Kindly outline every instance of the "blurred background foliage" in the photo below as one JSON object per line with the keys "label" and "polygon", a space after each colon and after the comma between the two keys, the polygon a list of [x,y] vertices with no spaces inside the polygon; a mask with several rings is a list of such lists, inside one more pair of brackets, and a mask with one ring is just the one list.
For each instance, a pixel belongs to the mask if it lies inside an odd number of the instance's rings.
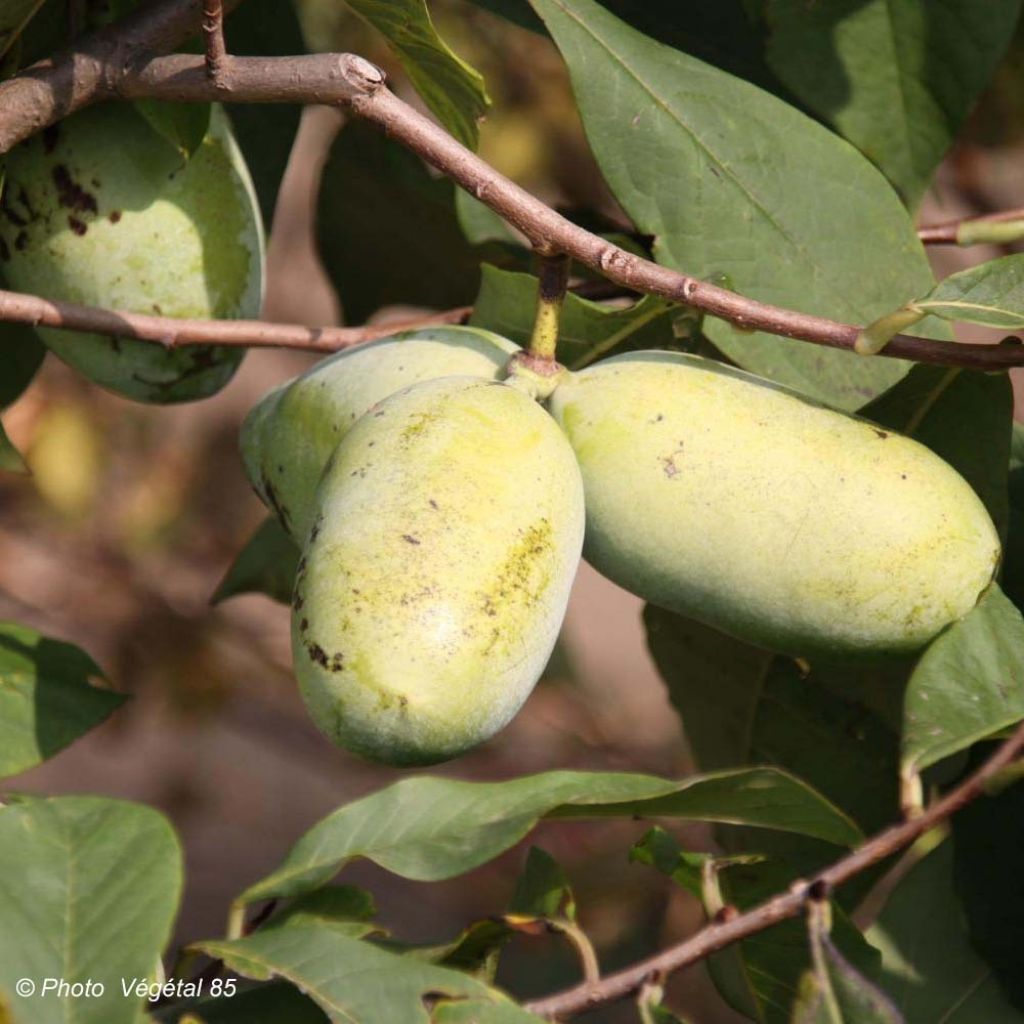
{"label": "blurred background foliage", "polygon": [[[210,598],[232,560],[265,513],[245,482],[237,450],[238,424],[262,392],[314,362],[303,353],[250,352],[234,382],[212,401],[181,407],[145,408],[100,391],[49,358],[33,387],[5,414],[4,427],[26,457],[32,476],[0,475],[0,614],[82,645],[133,700],[106,724],[14,784],[38,792],[99,792],[142,800],[168,812],[186,841],[188,879],[177,941],[219,933],[229,898],[275,866],[296,837],[331,808],[392,781],[396,773],[361,762],[328,745],[308,721],[291,680],[287,611],[260,595],[241,596],[211,608]],[[436,771],[461,777],[495,779],[558,767],[633,769],[679,776],[691,766],[680,724],[644,647],[639,603],[583,567],[560,650],[543,684],[511,727],[482,749]],[[318,206],[359,237],[359,223],[345,220],[366,210],[340,190],[318,199],[319,174],[342,120],[334,110],[305,111],[272,226],[266,317],[312,324],[343,322],[347,310],[378,319],[408,315],[410,306],[472,301],[476,289],[442,279],[454,262],[437,247],[449,246],[472,267],[482,258],[523,270],[523,258],[485,228],[486,252],[450,230],[447,187],[410,157],[407,170],[424,202],[441,211],[407,255],[385,229],[366,245],[383,253],[341,252],[322,239],[326,259],[386,273],[387,260],[423,267],[429,287],[373,291],[352,277],[336,288],[318,258],[314,214]],[[562,60],[547,38],[465,0],[431,0],[431,11],[442,38],[482,74],[493,105],[479,132],[483,158],[541,197],[604,231],[631,231],[590,155]],[[581,919],[609,968],[638,958],[696,926],[702,913],[693,897],[627,856],[643,824],[545,825],[531,838],[563,863],[574,886]],[[1005,60],[924,199],[919,220],[930,223],[1024,204],[1024,33],[1018,29]],[[374,889],[386,924],[405,940],[440,940],[508,902],[526,854],[521,846],[466,877],[449,883],[413,886],[364,864],[348,869],[345,879]],[[383,39],[338,0],[300,0],[299,13],[309,49],[359,51],[385,68],[401,96],[419,103]],[[575,975],[574,957],[557,938],[517,937],[498,979],[523,998],[566,985]],[[737,1020],[717,999],[699,968],[673,978],[673,1001],[704,1024]],[[939,275],[1000,254],[994,247],[930,250]],[[786,93],[760,58],[754,39],[750,59],[728,69]],[[610,4],[656,36],[660,4]],[[673,830],[689,848],[707,848],[711,836],[699,828]],[[714,60],[714,32],[692,39],[692,52]],[[632,1016],[613,1007],[584,1019],[611,1022]]]}

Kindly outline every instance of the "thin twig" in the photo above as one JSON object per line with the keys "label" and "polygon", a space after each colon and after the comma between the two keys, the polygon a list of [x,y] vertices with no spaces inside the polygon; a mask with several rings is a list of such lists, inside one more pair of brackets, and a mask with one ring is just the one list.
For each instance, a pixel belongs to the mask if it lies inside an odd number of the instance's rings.
{"label": "thin twig", "polygon": [[526,1004],[526,1009],[540,1016],[555,1017],[571,1016],[597,1005],[623,998],[638,990],[652,974],[669,973],[696,962],[738,941],[801,913],[809,895],[823,896],[876,863],[908,846],[919,837],[983,794],[987,781],[1016,759],[1024,748],[1024,724],[1021,724],[980,769],[917,817],[893,826],[871,838],[850,854],[809,879],[796,882],[785,892],[730,920],[712,923],[686,940],[628,968],[607,976],[595,985],[582,984],[560,993]]}
{"label": "thin twig", "polygon": [[204,0],[202,26],[205,48],[206,70],[208,76],[219,89],[225,89],[224,73],[227,56],[223,25],[224,13],[222,0]]}
{"label": "thin twig", "polygon": [[[628,252],[570,222],[469,151],[438,125],[384,88],[384,73],[363,58],[349,54],[276,58],[231,58],[232,101],[242,102],[343,103],[435,166],[525,234],[539,253],[564,252],[621,285],[639,292],[659,294],[744,327],[846,350],[853,349],[860,327],[756,301],[659,265]],[[215,100],[219,92],[206,75],[204,58],[185,55],[154,58],[142,64],[106,66],[105,75],[93,76],[87,98],[77,87],[72,90],[79,104],[104,96],[193,101]],[[992,370],[1024,365],[1024,347],[955,343],[896,335],[882,355],[926,363]],[[8,90],[24,76],[17,76],[0,86],[0,150],[28,134],[27,123],[40,127],[57,116],[52,101],[29,117],[23,112],[7,117]]]}
{"label": "thin twig", "polygon": [[933,225],[922,226],[918,231],[918,238],[925,244],[965,244],[962,240],[962,232],[964,225],[995,224],[1016,221],[1024,221],[1024,208],[1014,208],[979,216],[948,221]]}
{"label": "thin twig", "polygon": [[395,322],[357,327],[326,327],[312,328],[295,324],[277,324],[265,321],[180,319],[112,310],[46,299],[32,295],[0,290],[0,322],[24,323],[30,326],[66,329],[159,343],[168,348],[205,344],[253,347],[280,347],[327,353],[352,347],[406,330],[438,325],[463,323],[468,317],[472,307],[461,307]]}

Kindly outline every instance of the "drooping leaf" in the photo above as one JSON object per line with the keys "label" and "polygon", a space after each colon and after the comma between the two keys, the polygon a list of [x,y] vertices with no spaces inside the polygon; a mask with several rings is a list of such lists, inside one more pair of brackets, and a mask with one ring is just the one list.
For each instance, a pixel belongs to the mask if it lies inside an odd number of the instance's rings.
{"label": "drooping leaf", "polygon": [[902,750],[903,772],[913,774],[1024,718],[1024,621],[1019,610],[1009,601],[995,583],[967,616],[938,637],[923,653],[913,671],[906,691]]}
{"label": "drooping leaf", "polygon": [[1006,374],[985,374],[973,371],[918,365],[900,382],[859,412],[868,419],[912,436],[953,466],[971,485],[985,504],[1001,536],[1005,536],[1008,520],[1007,473],[1012,431],[1013,390]]}
{"label": "drooping leaf", "polygon": [[354,886],[330,886],[305,894],[290,902],[285,909],[275,914],[262,928],[304,927],[311,924],[338,928],[347,934],[359,939],[383,930],[371,921],[376,912],[375,902],[369,893]]}
{"label": "drooping leaf", "polygon": [[338,291],[347,322],[359,323],[383,305],[398,303],[445,309],[471,303],[479,287],[480,274],[477,255],[462,233],[454,209],[454,185],[449,180],[432,177],[419,159],[363,122],[348,123],[333,143],[322,177],[317,220],[319,249],[326,269]]}
{"label": "drooping leaf", "polygon": [[268,517],[259,527],[236,558],[210,598],[213,605],[238,594],[256,592],[263,593],[277,601],[287,604],[291,599],[296,569],[300,554],[294,542],[280,525],[276,517]]}
{"label": "drooping leaf", "polygon": [[[160,813],[142,805],[96,797],[75,796],[35,799],[0,809],[0,994],[11,1006],[16,1024],[136,1024],[140,1002],[124,995],[121,982],[151,982],[157,959],[169,938],[182,884],[182,853],[172,827]],[[54,992],[44,992],[44,979],[62,979],[70,984],[94,982],[91,997],[59,999]],[[24,977],[37,982],[36,994],[27,998],[16,995],[15,983]]]}
{"label": "drooping leaf", "polygon": [[425,0],[346,0],[349,6],[384,35],[398,56],[407,75],[427,105],[445,127],[466,146],[475,150],[478,138],[478,122],[490,105],[482,76],[449,48],[436,31]]}
{"label": "drooping leaf", "polygon": [[[867,832],[891,823],[897,811],[895,780],[898,771],[896,738],[890,726],[862,697],[872,681],[856,679],[868,673],[814,665],[805,677],[791,659],[776,656],[670,612],[648,605],[644,614],[648,644],[672,702],[680,714],[698,764],[707,770],[752,763],[773,763],[808,779],[834,802],[849,812]],[[881,685],[892,686],[888,678]]]}
{"label": "drooping leaf", "polygon": [[21,454],[10,440],[0,423],[0,471],[23,474],[29,472]]}
{"label": "drooping leaf", "polygon": [[[570,294],[566,296],[560,325],[557,360],[570,368],[597,353],[603,355],[634,348],[668,348],[674,343],[668,304],[656,296],[646,296],[627,308],[613,308]],[[536,302],[538,282],[534,275],[503,270],[485,263],[479,294],[476,298],[470,324],[497,332],[521,345],[526,345],[530,338]]]}
{"label": "drooping leaf", "polygon": [[[881,174],[850,146],[797,110],[758,88],[641,35],[590,0],[532,0],[567,61],[591,146],[614,193],[640,229],[654,236],[658,261],[706,279],[723,274],[732,289],[752,298],[863,325],[932,288],[933,277],[906,210]],[[708,319],[704,328],[716,345],[741,366],[789,384],[842,408],[855,409],[905,375],[910,364],[888,359],[871,359],[760,334],[744,334],[722,321]],[[932,334],[942,328],[932,320],[920,328]]]}
{"label": "drooping leaf", "polygon": [[766,16],[771,30],[766,59],[776,74],[806,106],[831,125],[878,166],[911,206],[916,206],[939,163],[989,79],[1009,42],[1020,10],[1020,0],[994,0],[980,12],[973,0],[835,0],[810,5],[802,0],[766,0]]}
{"label": "drooping leaf", "polygon": [[910,1024],[1021,1024],[1024,1014],[1010,1007],[990,971],[971,948],[965,932],[963,918],[953,890],[953,851],[948,840],[932,851],[907,874],[892,893],[875,925],[869,930],[869,939],[882,951],[883,969],[879,981]]}
{"label": "drooping leaf", "polygon": [[274,981],[241,991],[232,996],[210,997],[160,1008],[152,1016],[161,1024],[185,1024],[191,1014],[191,1021],[199,1020],[204,1024],[326,1024],[328,1018],[314,1002],[289,983]]}
{"label": "drooping leaf", "polygon": [[[312,923],[299,926],[258,931],[242,940],[200,942],[196,947],[210,956],[223,959],[230,969],[261,981],[275,976],[287,979],[309,995],[326,1012],[330,1020],[344,1024],[428,1024],[435,1019],[460,1020],[456,1017],[439,1018],[425,1006],[425,999],[477,1000],[481,1005],[508,1002],[503,995],[467,975],[423,962],[417,958],[398,955],[354,938],[327,925]],[[538,1020],[525,1014],[525,1021]]]}
{"label": "drooping leaf", "polygon": [[81,735],[105,720],[127,698],[95,684],[103,679],[103,674],[90,657],[77,647],[45,637],[26,627],[11,623],[0,623],[0,778],[20,773],[56,754]]}
{"label": "drooping leaf", "polygon": [[841,845],[856,844],[861,833],[844,814],[796,778],[779,770],[764,768],[696,775],[680,782],[643,775],[557,771],[496,783],[469,782],[426,776],[408,778],[333,812],[302,837],[277,870],[242,893],[239,903],[297,895],[323,885],[347,862],[356,857],[371,859],[389,871],[418,881],[437,880],[462,874],[498,855],[524,837],[542,817],[573,818],[641,815],[730,822],[798,832]]}
{"label": "drooping leaf", "polygon": [[998,329],[1017,330],[1024,328],[1024,254],[1014,254],[973,266],[946,277],[924,297],[914,300],[913,305],[931,314],[952,321],[971,322]]}
{"label": "drooping leaf", "polygon": [[[230,104],[228,108],[235,137],[242,151],[256,191],[265,228],[270,233],[278,194],[299,125],[301,108],[294,104]],[[287,56],[306,52],[293,0],[247,0],[231,13],[225,24],[226,43],[230,53],[240,56]]]}

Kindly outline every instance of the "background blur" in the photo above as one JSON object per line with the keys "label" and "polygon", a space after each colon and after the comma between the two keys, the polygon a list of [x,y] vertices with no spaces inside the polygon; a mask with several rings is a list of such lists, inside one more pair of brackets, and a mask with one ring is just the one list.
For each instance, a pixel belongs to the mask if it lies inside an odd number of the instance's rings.
{"label": "background blur", "polygon": [[[83,646],[134,701],[54,760],[13,781],[12,788],[51,793],[94,792],[148,802],[170,815],[186,844],[187,882],[176,942],[221,934],[230,898],[274,867],[298,836],[329,811],[400,776],[349,757],[322,738],[305,715],[291,676],[287,609],[261,596],[241,596],[211,609],[209,596],[265,512],[245,481],[237,449],[238,428],[246,412],[267,389],[305,369],[315,357],[285,352],[250,352],[232,384],[212,401],[177,407],[144,407],[99,391],[50,358],[29,391],[5,417],[5,427],[32,467],[33,477],[0,477],[0,614]],[[639,619],[640,602],[582,567],[571,605],[560,657],[514,724],[483,748],[435,772],[466,778],[493,779],[556,768],[621,769],[681,776],[690,768],[682,728],[646,655]],[[620,218],[586,146],[562,62],[549,42],[458,0],[431,0],[441,35],[484,74],[495,106],[482,129],[481,155],[552,204],[593,207]],[[687,896],[648,867],[628,864],[624,855],[645,824],[571,823],[541,828],[529,839],[562,861],[575,887],[583,925],[596,941],[608,968],[635,959],[700,925],[700,913]],[[1024,107],[1024,41],[1020,37],[922,207],[922,224],[1024,205]],[[311,226],[319,167],[341,119],[331,110],[306,111],[271,233],[266,318],[315,325],[344,322],[341,308],[316,258]],[[431,885],[407,883],[365,864],[346,869],[345,879],[373,890],[385,923],[406,940],[440,940],[506,904],[526,854],[523,845],[463,879]],[[304,0],[302,13],[312,49],[356,49],[387,68],[404,98],[414,99],[381,41],[332,0]],[[498,980],[519,996],[539,994],[573,980],[574,958],[556,940],[520,938],[511,946]],[[700,1024],[723,1024],[736,1019],[717,1000],[699,968],[674,978],[673,1001]],[[930,248],[938,275],[1002,254],[994,248]],[[686,845],[707,848],[706,831],[674,827]],[[633,1020],[629,1007],[590,1014],[589,1021]],[[410,314],[406,308],[383,311],[377,319]],[[985,339],[977,328],[961,337]],[[1018,418],[1024,411],[1018,380]]]}

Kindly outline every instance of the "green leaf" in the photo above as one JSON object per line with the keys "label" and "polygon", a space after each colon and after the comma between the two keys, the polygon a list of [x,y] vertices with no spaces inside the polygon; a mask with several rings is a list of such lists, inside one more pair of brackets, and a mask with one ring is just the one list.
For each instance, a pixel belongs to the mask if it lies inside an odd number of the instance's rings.
{"label": "green leaf", "polygon": [[[259,201],[262,216],[268,235],[271,229],[278,194],[299,126],[301,107],[294,104],[229,104],[228,109],[234,134],[245,158]],[[293,0],[246,0],[226,20],[225,33],[228,52],[240,56],[288,56],[306,52]]]}
{"label": "green leaf", "polygon": [[92,659],[77,647],[45,637],[31,629],[11,623],[0,623],[0,778],[20,773],[46,760],[107,718],[127,698],[94,684],[104,677]]}
{"label": "green leaf", "polygon": [[[869,939],[882,951],[883,973],[879,979],[909,1024],[1020,1024],[1024,1016],[1008,1004],[989,970],[971,948],[964,930],[962,914],[953,892],[952,845],[948,840],[930,853],[908,873],[893,892],[875,925],[869,931]],[[1014,953],[1019,957],[1019,944]]]}
{"label": "green leaf", "polygon": [[541,1019],[517,1006],[507,1002],[495,1003],[476,1000],[461,1000],[454,1002],[445,1002],[436,1007],[430,1018],[430,1024],[541,1024]]}
{"label": "green leaf", "polygon": [[562,867],[545,851],[535,846],[530,848],[525,868],[517,883],[516,889],[509,906],[510,913],[551,919],[561,917],[576,920],[576,905],[572,890]]}
{"label": "green leaf", "polygon": [[301,927],[312,924],[336,927],[355,938],[361,938],[383,930],[371,922],[376,910],[372,895],[354,886],[330,886],[305,894],[294,900],[283,910],[274,915],[262,928]]}
{"label": "green leaf", "polygon": [[317,219],[319,252],[343,305],[346,322],[359,323],[382,306],[396,303],[433,308],[446,308],[471,304],[479,286],[480,274],[477,253],[463,235],[454,208],[454,185],[450,180],[432,177],[420,159],[363,122],[348,123],[333,143],[322,177]]}
{"label": "green leaf", "polygon": [[[332,1021],[348,1024],[429,1024],[433,1020],[460,1020],[459,1016],[438,1017],[427,1010],[425,998],[478,1000],[483,1007],[490,1003],[501,1004],[506,998],[468,975],[422,962],[416,958],[397,955],[354,938],[330,926],[312,923],[299,926],[259,931],[236,941],[207,941],[196,945],[209,956],[223,959],[230,969],[261,981],[278,975],[292,982],[316,1001]],[[526,1021],[538,1019],[525,1015]]]}
{"label": "green leaf", "polygon": [[[44,359],[46,350],[33,330],[24,325],[16,324],[0,324],[0,409],[8,407],[18,399],[28,386]],[[0,287],[5,287],[1,279]]]}
{"label": "green leaf", "polygon": [[1006,374],[985,374],[973,371],[918,365],[898,384],[859,412],[868,419],[914,437],[950,464],[968,481],[985,504],[1001,536],[1005,536],[1008,523],[1007,467],[1010,454],[1014,392]]}
{"label": "green leaf", "polygon": [[[587,300],[571,293],[566,296],[560,324],[557,357],[560,362],[571,368],[582,360],[634,348],[666,348],[674,345],[669,304],[657,296],[645,296],[626,309],[611,307]],[[528,343],[532,329],[538,286],[537,278],[530,274],[506,271],[484,263],[481,285],[470,320],[470,324],[494,331],[524,346]]]}
{"label": "green leaf", "polygon": [[915,773],[1024,718],[1024,620],[1016,607],[1008,600],[995,583],[967,616],[942,633],[923,653],[914,669],[906,692],[902,759],[905,773]]}
{"label": "green leaf", "polygon": [[20,474],[25,474],[29,472],[21,454],[10,440],[0,423],[0,470]]}
{"label": "green leaf", "polygon": [[705,769],[748,763],[773,763],[810,780],[831,800],[848,811],[863,829],[871,832],[889,823],[896,816],[897,737],[883,716],[872,710],[867,695],[874,685],[873,673],[882,674],[881,686],[888,691],[894,688],[886,670],[813,666],[809,675],[803,678],[793,660],[773,655],[670,612],[648,605],[644,614],[649,647],[673,703],[680,714],[698,764]]}
{"label": "green leaf", "polygon": [[[853,148],[773,95],[637,33],[590,0],[533,0],[568,64],[590,143],[612,190],[641,231],[654,235],[658,261],[702,278],[724,275],[736,291],[758,300],[855,323],[866,324],[933,287],[933,276],[908,214],[884,178]],[[911,367],[903,361],[874,359],[761,334],[744,334],[722,321],[708,319],[704,328],[715,344],[741,366],[793,386],[839,407],[852,410],[897,381]]]}
{"label": "green leaf", "polygon": [[383,34],[398,56],[406,73],[424,101],[442,124],[464,145],[475,150],[478,139],[478,121],[485,115],[490,104],[481,75],[453,52],[439,36],[432,22],[425,0],[346,0],[349,6]]}
{"label": "green leaf", "polygon": [[1009,525],[1004,552],[1003,574],[1001,584],[1005,593],[1020,609],[1024,609],[1024,424],[1015,422],[1012,429],[1009,483]]}
{"label": "green leaf", "polygon": [[157,1010],[152,1017],[161,1024],[179,1024],[187,1014],[192,1014],[204,1024],[326,1024],[328,1018],[313,1001],[287,982],[270,982],[242,991],[231,997],[210,997],[199,1000],[176,1004]]}
{"label": "green leaf", "polygon": [[275,517],[268,517],[259,527],[236,558],[210,598],[213,605],[239,594],[256,592],[263,593],[275,600],[285,604],[290,603],[298,561],[300,554],[294,542]]}
{"label": "green leaf", "polygon": [[134,107],[148,122],[155,131],[178,149],[186,159],[192,155],[202,142],[209,128],[211,109],[211,104],[166,102],[154,100],[135,100]]}
{"label": "green leaf", "polygon": [[323,886],[346,863],[357,856],[372,860],[389,871],[422,882],[457,876],[495,857],[525,836],[541,817],[584,818],[643,815],[730,822],[799,832],[844,846],[858,842],[861,833],[845,815],[792,775],[769,768],[712,773],[677,781],[635,774],[557,771],[496,783],[471,782],[426,776],[407,778],[335,811],[307,832],[276,871],[242,893],[239,903],[295,895]]}
{"label": "green leaf", "polygon": [[[172,827],[160,813],[142,805],[96,797],[75,796],[38,799],[0,809],[0,997],[7,999],[19,1024],[136,1024],[140,1009],[139,999],[124,997],[122,983],[151,981],[157,960],[169,938],[182,884],[182,853]],[[90,997],[60,999],[51,991],[43,994],[43,979],[63,979],[70,984],[91,982],[104,988]],[[37,982],[37,993],[27,998],[15,994],[15,983],[24,977]]]}
{"label": "green leaf", "polygon": [[944,279],[924,297],[913,301],[912,305],[947,320],[969,322],[1006,330],[1024,329],[1024,254],[1014,254],[980,264],[955,273]]}
{"label": "green leaf", "polygon": [[794,1005],[791,1024],[905,1024],[904,1018],[896,1009],[885,994],[847,961],[827,936],[820,940],[824,960],[819,970],[805,973]]}
{"label": "green leaf", "polygon": [[873,160],[912,207],[920,200],[937,166],[992,75],[1013,34],[1021,0],[994,0],[980,12],[975,0],[838,0],[809,4],[802,0],[767,0],[766,15],[771,29],[767,62],[798,99]]}

